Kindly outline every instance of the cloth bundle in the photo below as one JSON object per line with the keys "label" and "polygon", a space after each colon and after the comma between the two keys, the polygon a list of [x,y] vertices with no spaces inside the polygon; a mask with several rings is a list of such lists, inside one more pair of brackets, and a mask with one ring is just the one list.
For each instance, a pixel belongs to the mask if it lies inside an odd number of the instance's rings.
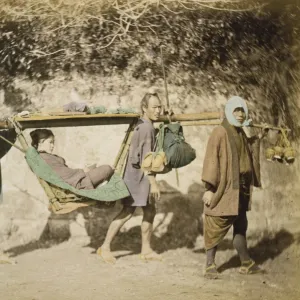
{"label": "cloth bundle", "polygon": [[106,113],[117,114],[123,114],[136,113],[136,112],[133,108],[127,107],[129,108],[123,108],[121,107],[108,110],[105,106],[101,105],[90,107],[84,102],[82,102],[72,101],[63,106],[63,111],[66,112],[85,112],[89,114],[102,114]]}
{"label": "cloth bundle", "polygon": [[183,129],[180,123],[174,123],[172,124],[161,124],[160,126],[158,135],[156,141],[157,149],[153,152],[147,153],[143,161],[142,166],[143,170],[151,171],[157,173],[166,173],[172,170],[172,168],[178,168],[183,167],[187,165],[193,161],[196,157],[196,153],[194,149],[186,142],[183,133]]}

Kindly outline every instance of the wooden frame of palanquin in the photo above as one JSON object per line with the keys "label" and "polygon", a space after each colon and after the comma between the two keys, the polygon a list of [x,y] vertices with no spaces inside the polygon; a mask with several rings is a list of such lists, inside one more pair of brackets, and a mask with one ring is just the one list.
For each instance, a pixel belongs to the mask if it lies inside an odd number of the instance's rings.
{"label": "wooden frame of palanquin", "polygon": [[[114,163],[114,166],[119,174],[123,174],[126,164],[127,156],[134,128],[140,116],[139,114],[94,114],[66,113],[68,114],[60,113],[56,115],[40,115],[36,114],[26,117],[16,116],[12,118],[12,124],[8,121],[4,121],[0,122],[0,129],[6,129],[14,125],[18,135],[18,139],[24,151],[28,149],[28,144],[23,134],[23,130],[31,128],[42,128],[65,127],[113,125],[129,124],[129,126],[121,145]],[[179,121],[184,125],[202,125],[198,122],[202,122],[205,125],[214,125],[219,123],[220,113],[212,112],[206,112],[204,113],[172,115],[169,119],[167,116],[162,116],[157,122]],[[65,199],[70,197],[70,193],[66,193],[58,188],[52,186],[48,183],[40,178],[38,178],[39,182],[43,188],[49,200],[50,208],[54,213],[59,214],[69,213],[68,209],[65,209],[66,203],[64,203]],[[96,205],[95,201],[88,201],[86,204],[78,202],[74,202],[74,206],[78,205],[78,207]],[[72,196],[76,199],[76,194]]]}
{"label": "wooden frame of palanquin", "polygon": [[[56,113],[58,114],[46,115],[40,115],[36,114],[26,117],[16,116],[12,118],[14,126],[17,132],[19,141],[24,151],[28,149],[28,144],[22,132],[23,130],[31,128],[42,128],[65,127],[113,125],[129,124],[129,126],[121,145],[114,163],[115,168],[117,173],[123,175],[126,164],[127,157],[134,128],[140,116],[139,114],[96,114],[74,113]],[[179,122],[184,126],[215,125],[220,124],[223,114],[219,112],[201,112],[203,113],[181,114],[174,114],[169,117],[167,116],[161,116],[156,122],[160,123],[172,121],[173,122]],[[37,178],[44,189],[48,197],[51,210],[57,214],[62,214],[70,212],[66,209],[64,209],[65,204],[63,203],[70,195],[56,187],[52,187],[45,181],[40,178]],[[12,124],[8,121],[0,121],[0,129],[8,129]],[[82,203],[78,203],[78,207],[96,205],[95,201],[90,201],[85,205]],[[263,128],[263,125],[254,125],[254,127]],[[279,130],[282,128],[273,127],[272,129]],[[72,197],[76,198],[76,195],[71,195]]]}

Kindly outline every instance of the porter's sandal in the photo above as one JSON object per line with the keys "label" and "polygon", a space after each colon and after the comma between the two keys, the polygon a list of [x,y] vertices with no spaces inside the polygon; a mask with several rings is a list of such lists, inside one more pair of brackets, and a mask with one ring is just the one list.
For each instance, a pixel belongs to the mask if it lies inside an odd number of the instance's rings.
{"label": "porter's sandal", "polygon": [[210,279],[218,279],[219,277],[219,272],[217,270],[216,264],[214,263],[206,267],[204,275],[205,278]]}
{"label": "porter's sandal", "polygon": [[265,272],[253,261],[253,260],[249,260],[247,261],[243,261],[241,267],[239,269],[239,273],[242,274],[256,274]]}
{"label": "porter's sandal", "polygon": [[102,251],[104,250],[100,248],[102,247],[99,247],[96,252],[99,257],[101,257],[102,260],[106,263],[111,264],[115,264],[116,262],[116,258],[112,255],[110,251]]}
{"label": "porter's sandal", "polygon": [[162,261],[162,256],[153,251],[154,252],[150,252],[146,254],[140,254],[140,258],[141,260],[146,262],[149,261]]}
{"label": "porter's sandal", "polygon": [[0,252],[0,264],[11,264],[15,265],[16,263],[17,262],[6,255],[4,253]]}

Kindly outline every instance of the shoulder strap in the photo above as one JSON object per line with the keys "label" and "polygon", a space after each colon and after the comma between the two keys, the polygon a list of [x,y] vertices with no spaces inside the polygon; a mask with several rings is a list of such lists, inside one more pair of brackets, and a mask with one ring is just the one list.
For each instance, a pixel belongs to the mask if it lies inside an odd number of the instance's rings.
{"label": "shoulder strap", "polygon": [[164,139],[165,129],[165,124],[160,124],[159,129],[159,131],[157,135],[156,142],[157,147],[155,152],[158,152],[163,150]]}

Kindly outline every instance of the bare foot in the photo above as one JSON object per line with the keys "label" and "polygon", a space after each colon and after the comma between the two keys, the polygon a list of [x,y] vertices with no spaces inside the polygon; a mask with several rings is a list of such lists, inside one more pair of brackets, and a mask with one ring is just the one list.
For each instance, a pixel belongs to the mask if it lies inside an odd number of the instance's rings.
{"label": "bare foot", "polygon": [[140,257],[142,259],[140,260],[147,261],[160,261],[162,260],[162,256],[159,254],[153,251],[146,253],[141,253]]}
{"label": "bare foot", "polygon": [[100,246],[97,251],[97,255],[99,255],[103,260],[105,262],[109,264],[115,264],[116,262],[116,258],[112,255],[111,251],[102,249]]}

